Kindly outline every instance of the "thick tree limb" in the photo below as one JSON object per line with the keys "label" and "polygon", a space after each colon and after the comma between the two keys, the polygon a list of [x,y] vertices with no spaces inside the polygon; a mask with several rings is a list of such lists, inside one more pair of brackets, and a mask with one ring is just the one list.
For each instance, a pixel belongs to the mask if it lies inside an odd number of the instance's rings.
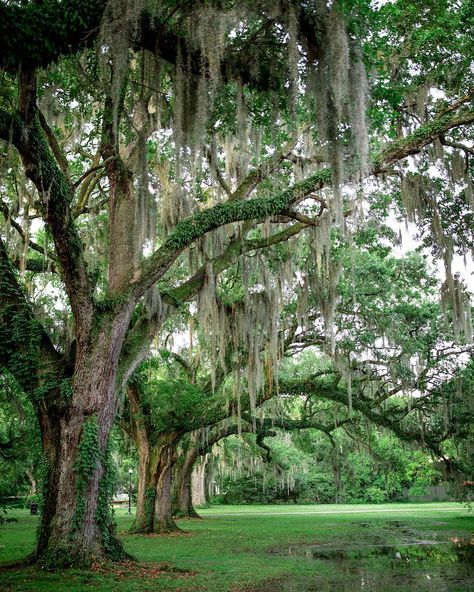
{"label": "thick tree limb", "polygon": [[[352,402],[353,409],[361,413],[376,425],[389,429],[402,440],[410,442],[416,442],[421,445],[425,444],[429,446],[439,446],[439,434],[430,434],[409,430],[403,427],[400,422],[400,417],[386,413],[377,411],[375,407],[375,402],[361,394],[356,397],[353,397]],[[348,399],[346,390],[332,383],[332,385],[320,382],[311,378],[307,378],[299,381],[279,381],[280,391],[288,394],[306,396],[310,394],[320,398],[336,402],[346,407]]]}
{"label": "thick tree limb", "polygon": [[228,201],[198,213],[178,223],[173,231],[160,249],[153,254],[144,264],[140,277],[134,284],[134,291],[137,298],[141,296],[147,289],[162,277],[183,250],[191,244],[198,238],[210,231],[232,222],[266,218],[284,211],[298,198],[324,186],[329,181],[331,174],[330,170],[323,169],[307,179],[294,185],[276,196],[255,198],[247,201]]}
{"label": "thick tree limb", "polygon": [[52,152],[60,169],[69,183],[71,182],[68,162],[66,156],[63,151],[52,129],[51,129],[42,112],[38,108],[38,115],[41,126],[47,138]]}
{"label": "thick tree limb", "polygon": [[[238,221],[267,218],[284,212],[295,202],[317,190],[329,185],[332,178],[330,169],[322,169],[315,174],[275,196],[250,199],[242,202],[230,200],[198,213],[178,223],[162,247],[145,262],[140,275],[134,286],[134,291],[137,297],[162,277],[183,250],[201,236],[221,226]],[[404,138],[393,142],[383,149],[375,160],[370,174],[378,174],[394,163],[419,152],[427,145],[450,129],[472,123],[474,119],[474,110],[454,115],[445,115],[422,126]]]}
{"label": "thick tree limb", "polygon": [[450,113],[436,118],[421,126],[412,133],[401,139],[391,143],[385,148],[384,148],[376,159],[372,173],[376,174],[382,171],[389,166],[411,155],[417,154],[425,147],[451,129],[465,125],[468,125],[474,122],[474,110],[468,110],[454,115]]}
{"label": "thick tree limb", "polygon": [[[0,4],[0,68],[15,74],[21,65],[27,64],[31,69],[46,68],[63,56],[74,54],[84,48],[92,46],[99,36],[107,0],[46,0],[40,3],[30,2],[23,4]],[[199,76],[206,67],[200,51],[191,49],[172,29],[171,21],[160,22],[151,12],[144,11],[136,26],[130,26],[130,47],[135,50],[147,49],[169,63],[176,64],[178,59],[178,47],[181,52],[182,61],[193,75]],[[262,39],[256,38],[244,48],[229,46],[226,50],[221,66],[223,80],[238,80],[264,90],[275,89],[275,77],[270,75],[270,70],[275,61],[270,58],[270,52],[275,53],[277,40],[265,34]],[[187,13],[193,6],[193,2],[179,2],[180,12]],[[267,59],[260,59],[266,51]],[[125,21],[122,26],[129,26]],[[285,47],[280,43],[280,50]]]}

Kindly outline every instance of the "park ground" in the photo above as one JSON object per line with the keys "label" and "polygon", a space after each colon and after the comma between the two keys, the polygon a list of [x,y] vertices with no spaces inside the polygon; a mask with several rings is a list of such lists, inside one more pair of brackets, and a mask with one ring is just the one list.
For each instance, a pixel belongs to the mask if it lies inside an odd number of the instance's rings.
{"label": "park ground", "polygon": [[117,510],[119,532],[127,550],[137,559],[138,563],[96,567],[93,571],[74,570],[50,572],[31,567],[4,567],[7,563],[22,559],[32,551],[38,518],[20,510],[12,510],[7,516],[18,520],[3,525],[0,531],[0,589],[4,592],[88,591],[111,592],[207,591],[212,592],[384,592],[422,592],[429,590],[440,592],[467,592],[474,589],[474,513],[456,503],[426,503],[420,504],[284,506],[221,506],[200,510],[204,520],[179,521],[183,534],[142,536],[127,534],[133,518],[123,509]]}

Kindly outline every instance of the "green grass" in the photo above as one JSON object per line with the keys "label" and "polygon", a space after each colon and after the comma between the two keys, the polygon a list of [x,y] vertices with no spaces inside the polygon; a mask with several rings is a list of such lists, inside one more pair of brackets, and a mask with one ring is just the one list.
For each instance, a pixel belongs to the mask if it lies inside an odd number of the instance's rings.
{"label": "green grass", "polygon": [[245,515],[254,514],[311,514],[315,513],[322,514],[331,514],[388,513],[405,513],[432,512],[438,510],[443,512],[452,511],[456,512],[463,511],[464,507],[461,504],[453,502],[441,502],[437,503],[397,503],[374,505],[376,504],[329,504],[307,505],[258,505],[244,506],[240,505],[232,506],[216,506],[200,510],[201,515],[206,515],[241,514]]}
{"label": "green grass", "polygon": [[[402,566],[392,564],[394,555],[390,549],[388,556],[360,556],[374,548],[373,541],[387,545],[401,545],[411,538],[444,541],[456,536],[469,540],[474,529],[474,517],[459,504],[449,503],[425,504],[285,506],[221,506],[202,510],[203,521],[179,521],[186,534],[169,536],[139,536],[126,533],[133,520],[123,508],[117,511],[119,530],[127,550],[141,562],[164,562],[187,573],[167,572],[158,574],[126,569],[92,572],[74,570],[52,573],[32,568],[0,571],[0,591],[44,592],[53,590],[111,592],[117,591],[152,592],[164,590],[226,592],[257,588],[263,590],[317,590],[321,592],[348,589],[355,592],[362,573],[370,581],[385,577],[389,569],[391,581],[401,577],[405,583],[393,589],[423,591],[417,579],[433,574],[437,577],[437,565],[442,563],[452,571],[460,570],[459,582],[442,589],[463,592],[469,591],[469,573],[449,555],[433,554],[427,559],[415,557]],[[4,524],[0,530],[0,562],[19,560],[33,550],[38,518],[16,509],[8,514],[19,522]],[[315,543],[356,550],[357,557],[348,557],[343,561],[330,558],[310,560],[305,546]],[[364,586],[368,590],[391,590],[390,583],[379,587]]]}

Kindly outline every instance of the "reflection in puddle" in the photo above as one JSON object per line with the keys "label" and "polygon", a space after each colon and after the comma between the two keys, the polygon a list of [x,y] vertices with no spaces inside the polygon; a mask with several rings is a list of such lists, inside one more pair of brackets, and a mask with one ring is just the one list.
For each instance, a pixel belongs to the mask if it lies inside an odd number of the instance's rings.
{"label": "reflection in puddle", "polygon": [[345,560],[378,557],[390,557],[393,561],[407,562],[437,561],[444,563],[471,562],[474,566],[474,540],[467,540],[460,538],[451,538],[449,543],[437,540],[400,540],[395,544],[378,542],[379,537],[375,537],[373,542],[366,542],[342,545],[337,542],[291,545],[287,549],[288,556],[303,557],[310,559],[341,559]]}
{"label": "reflection in puddle", "polygon": [[300,545],[292,545],[285,550],[284,554],[291,557],[315,560],[314,567],[308,575],[285,581],[272,590],[276,592],[424,592],[466,592],[474,589],[474,541],[459,539],[453,540],[449,543],[436,540],[414,540],[412,532],[410,537],[400,536],[397,544],[382,544],[379,539],[387,539],[379,534],[370,540],[366,539],[359,544],[355,542],[344,546],[337,542]]}
{"label": "reflection in puddle", "polygon": [[467,592],[474,589],[474,575],[471,567],[466,565],[434,566],[424,569],[415,567],[408,570],[397,570],[391,567],[378,573],[372,568],[369,573],[363,566],[352,566],[350,570],[344,569],[341,565],[333,563],[334,572],[332,576],[319,574],[284,582],[278,592],[434,592]]}
{"label": "reflection in puddle", "polygon": [[308,545],[297,545],[288,547],[288,555],[293,556],[300,557],[304,556],[308,559],[348,559],[365,558],[375,556],[391,556],[396,560],[409,560],[410,557],[429,558],[435,557],[439,554],[434,551],[428,550],[429,547],[443,545],[440,555],[446,555],[446,545],[439,541],[429,541],[421,540],[401,545],[382,544],[364,544],[342,547],[332,543]]}

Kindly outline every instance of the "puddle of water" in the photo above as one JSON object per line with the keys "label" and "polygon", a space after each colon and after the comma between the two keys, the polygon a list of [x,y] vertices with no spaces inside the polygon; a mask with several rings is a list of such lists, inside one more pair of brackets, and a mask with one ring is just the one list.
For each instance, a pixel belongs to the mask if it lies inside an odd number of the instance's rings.
{"label": "puddle of water", "polygon": [[[443,558],[447,555],[452,556],[451,548],[446,548],[446,544],[439,541],[425,540],[420,540],[407,543],[399,544],[395,544],[365,543],[357,545],[351,545],[339,546],[334,543],[329,543],[309,545],[301,545],[289,546],[287,552],[287,556],[304,557],[308,559],[348,559],[368,558],[382,556],[386,556],[391,557],[395,560],[407,561],[411,558],[426,559],[436,559]],[[434,548],[439,546],[439,550]]]}
{"label": "puddle of water", "polygon": [[386,525],[398,530],[397,542],[392,544],[387,538],[384,530],[377,532],[358,543],[353,541],[346,545],[339,541],[324,543],[293,545],[279,552],[291,557],[318,561],[312,568],[308,562],[308,574],[280,582],[278,586],[272,588],[272,592],[455,592],[466,592],[474,589],[474,540],[466,540],[454,537],[449,542],[436,540],[416,538],[413,532],[404,531],[401,524]]}
{"label": "puddle of water", "polygon": [[406,572],[402,572],[391,569],[385,570],[381,573],[374,572],[370,573],[362,567],[353,567],[349,570],[341,569],[339,565],[335,565],[335,576],[324,576],[317,574],[289,581],[283,582],[277,592],[435,592],[466,592],[474,589],[474,575],[472,569],[465,565],[448,566],[440,568],[424,569]]}
{"label": "puddle of water", "polygon": [[310,544],[299,544],[291,545],[284,549],[273,549],[276,553],[311,559],[352,559],[369,558],[384,556],[406,561],[415,560],[432,560],[446,562],[455,562],[459,560],[469,560],[474,564],[474,536],[470,539],[465,539],[453,536],[446,540],[439,540],[437,533],[431,532],[420,533],[408,528],[402,523],[398,521],[389,521],[377,530],[355,537],[342,539],[336,538],[328,542],[317,542]]}

